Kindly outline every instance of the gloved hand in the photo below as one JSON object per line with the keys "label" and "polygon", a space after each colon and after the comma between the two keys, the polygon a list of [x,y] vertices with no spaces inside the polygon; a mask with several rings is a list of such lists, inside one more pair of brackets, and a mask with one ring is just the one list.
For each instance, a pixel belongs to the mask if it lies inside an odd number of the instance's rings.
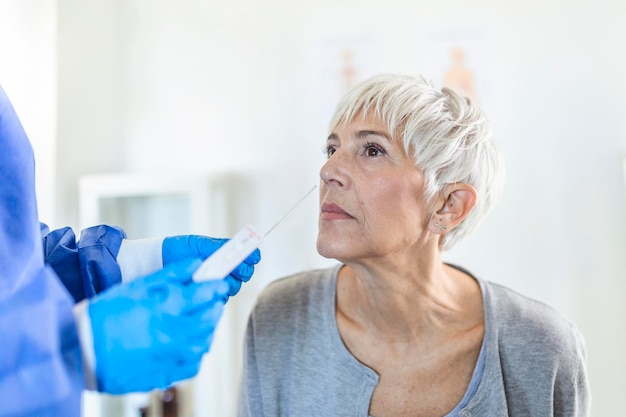
{"label": "gloved hand", "polygon": [[221,316],[227,298],[228,284],[222,280],[215,280],[198,283],[192,281],[191,276],[201,262],[195,259],[169,265],[157,273],[112,287],[90,300],[88,311],[92,327],[96,367],[95,373],[99,391],[114,394],[134,392],[146,392],[155,388],[165,388],[178,381],[193,377],[198,372],[202,356],[209,350],[214,330]]}
{"label": "gloved hand", "polygon": [[[224,244],[229,240],[195,235],[183,235],[165,238],[162,245],[162,253],[163,265],[168,265],[170,263],[192,258],[198,258],[205,259],[211,255]],[[254,265],[260,261],[261,257],[259,249],[256,249],[253,253],[246,258],[229,276],[225,278],[229,286],[228,296],[234,296],[240,290],[242,283],[249,281],[254,272]]]}

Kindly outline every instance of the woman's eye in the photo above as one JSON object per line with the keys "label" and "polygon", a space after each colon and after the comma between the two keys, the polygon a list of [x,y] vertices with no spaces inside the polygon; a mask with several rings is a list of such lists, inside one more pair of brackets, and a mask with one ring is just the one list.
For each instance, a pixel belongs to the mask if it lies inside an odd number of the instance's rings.
{"label": "woman's eye", "polygon": [[324,148],[324,153],[326,154],[327,158],[329,158],[334,154],[336,150],[335,147],[329,145]]}
{"label": "woman's eye", "polygon": [[365,147],[365,155],[369,157],[373,157],[382,156],[383,154],[383,150],[379,147],[375,145],[371,144],[367,144]]}

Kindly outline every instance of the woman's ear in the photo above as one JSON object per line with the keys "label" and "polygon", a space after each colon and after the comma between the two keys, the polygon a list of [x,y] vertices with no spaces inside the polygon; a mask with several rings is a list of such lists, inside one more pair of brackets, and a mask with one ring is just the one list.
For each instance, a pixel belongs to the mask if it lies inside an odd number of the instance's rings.
{"label": "woman's ear", "polygon": [[439,234],[443,234],[453,229],[466,218],[476,203],[477,195],[476,191],[471,185],[464,183],[454,183],[445,187],[441,194],[441,203],[437,210],[432,216],[429,227],[432,232]]}

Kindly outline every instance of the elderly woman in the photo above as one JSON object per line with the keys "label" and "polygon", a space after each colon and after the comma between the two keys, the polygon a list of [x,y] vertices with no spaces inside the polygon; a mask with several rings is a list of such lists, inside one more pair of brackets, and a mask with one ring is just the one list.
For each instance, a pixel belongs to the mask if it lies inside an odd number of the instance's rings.
{"label": "elderly woman", "polygon": [[588,416],[589,400],[583,338],[575,326],[552,308],[442,261],[441,253],[471,231],[496,202],[502,177],[499,153],[493,143],[488,122],[475,104],[446,88],[439,90],[420,78],[384,74],[365,81],[348,93],[338,106],[326,144],[327,161],[321,168],[319,231],[317,249],[322,256],[339,260],[340,264],[333,268],[302,273],[273,282],[262,292],[248,322],[245,346],[245,360],[239,404],[239,416],[433,416]]}

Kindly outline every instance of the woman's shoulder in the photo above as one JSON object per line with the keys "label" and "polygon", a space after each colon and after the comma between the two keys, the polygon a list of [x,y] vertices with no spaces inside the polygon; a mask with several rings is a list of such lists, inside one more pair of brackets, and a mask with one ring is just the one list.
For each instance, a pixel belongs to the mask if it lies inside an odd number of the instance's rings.
{"label": "woman's shoulder", "polygon": [[577,356],[584,353],[584,342],[581,334],[574,322],[556,309],[544,302],[531,298],[503,285],[488,281],[481,281],[484,288],[487,316],[493,323],[500,344],[505,346],[526,347],[534,349],[545,348],[546,352],[552,352],[556,355],[569,352]]}
{"label": "woman's shoulder", "polygon": [[318,303],[326,299],[326,295],[331,291],[338,266],[335,267],[305,271],[277,279],[269,283],[262,291],[257,299],[255,310],[258,313],[264,313],[289,312],[295,309],[302,309],[309,305],[311,301]]}
{"label": "woman's shoulder", "polygon": [[274,280],[267,285],[261,293],[260,298],[266,298],[279,297],[287,295],[305,294],[314,291],[322,290],[329,285],[337,268],[337,266],[329,268],[309,270],[300,272]]}
{"label": "woman's shoulder", "polygon": [[490,306],[497,312],[500,319],[511,319],[515,320],[519,323],[528,320],[532,323],[545,323],[559,327],[571,325],[571,321],[553,307],[546,303],[537,299],[532,298],[504,285],[489,281],[482,281],[485,288]]}
{"label": "woman's shoulder", "polygon": [[493,326],[500,332],[512,331],[518,333],[528,330],[539,333],[546,332],[558,335],[564,333],[578,333],[577,329],[573,322],[555,308],[546,303],[523,294],[511,288],[493,281],[485,280],[476,276],[466,269],[457,265],[449,264],[451,266],[465,273],[475,279],[481,288],[485,307],[486,319],[491,321]]}

